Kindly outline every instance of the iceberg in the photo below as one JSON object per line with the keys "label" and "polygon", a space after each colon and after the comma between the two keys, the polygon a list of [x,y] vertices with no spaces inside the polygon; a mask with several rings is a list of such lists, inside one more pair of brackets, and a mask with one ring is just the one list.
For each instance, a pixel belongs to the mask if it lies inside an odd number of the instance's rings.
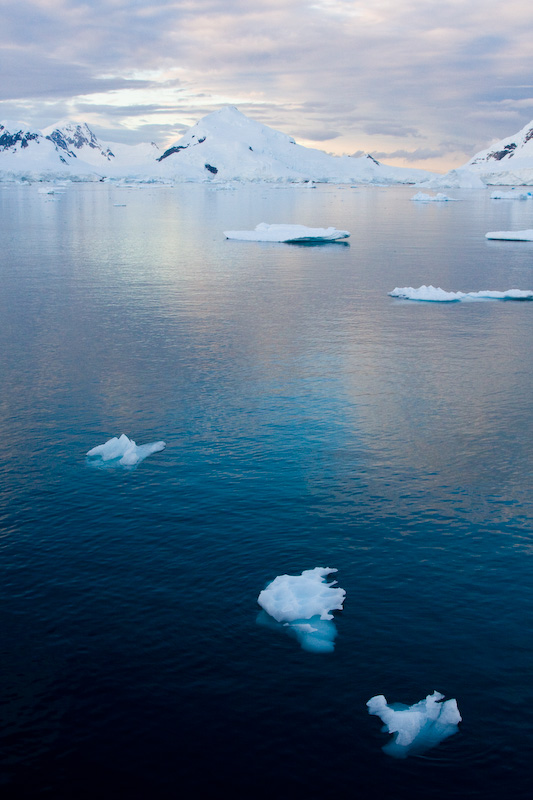
{"label": "iceberg", "polygon": [[401,288],[397,287],[387,294],[390,296],[411,300],[435,302],[451,302],[485,300],[516,300],[520,301],[533,300],[533,290],[524,290],[512,289],[504,291],[486,290],[474,292],[449,292],[431,285],[428,286],[424,285],[418,288],[408,287]]}
{"label": "iceberg", "polygon": [[397,758],[405,758],[409,755],[418,755],[430,749],[458,731],[458,723],[462,721],[455,698],[441,703],[445,695],[435,691],[423,700],[411,706],[400,704],[389,705],[383,695],[374,696],[367,703],[369,714],[379,716],[384,724],[383,730],[394,735],[393,741],[382,747],[386,753]]}
{"label": "iceberg", "polygon": [[494,191],[491,195],[491,199],[516,200],[525,200],[529,199],[533,196],[531,192],[523,193],[525,192],[517,192],[513,190],[509,191]]}
{"label": "iceberg", "polygon": [[465,189],[485,189],[486,185],[480,177],[465,167],[461,167],[452,170],[446,174],[437,176],[422,182],[423,188],[440,189],[444,188],[449,189],[467,188]]}
{"label": "iceberg", "polygon": [[137,464],[153,453],[163,450],[166,446],[164,441],[160,441],[143,445],[136,445],[135,441],[131,440],[124,434],[119,437],[113,437],[103,444],[93,448],[85,454],[89,457],[99,457],[104,462],[118,460],[118,463],[124,466],[132,466]]}
{"label": "iceberg", "polygon": [[323,228],[313,228],[295,224],[275,224],[259,223],[253,231],[224,231],[225,238],[246,241],[273,242],[291,243],[296,242],[328,242],[348,238],[351,234],[346,231],[338,230],[333,227]]}
{"label": "iceberg", "polygon": [[261,613],[257,620],[261,624],[277,628],[281,625],[289,633],[296,637],[304,650],[315,652],[333,652],[336,633],[332,611],[342,610],[346,591],[336,585],[336,581],[326,582],[327,576],[338,571],[336,569],[316,567],[310,570],[304,570],[299,576],[282,575],[275,578],[258,596],[258,603],[266,613]]}
{"label": "iceberg", "polygon": [[533,229],[525,229],[527,230],[515,231],[499,231],[489,232],[485,234],[485,238],[493,240],[523,241],[533,241]]}
{"label": "iceberg", "polygon": [[411,198],[412,201],[421,202],[443,202],[456,201],[456,198],[451,198],[446,195],[442,193],[438,193],[435,195],[430,195],[423,192],[419,192]]}

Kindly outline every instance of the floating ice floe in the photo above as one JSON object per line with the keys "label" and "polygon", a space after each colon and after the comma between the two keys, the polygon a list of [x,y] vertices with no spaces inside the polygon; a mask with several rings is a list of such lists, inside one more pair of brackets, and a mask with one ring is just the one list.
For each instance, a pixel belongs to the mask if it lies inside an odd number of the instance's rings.
{"label": "floating ice floe", "polygon": [[328,574],[337,572],[337,569],[316,567],[315,569],[305,570],[298,576],[284,575],[278,576],[259,594],[258,603],[266,613],[261,612],[257,621],[261,624],[277,628],[281,625],[289,633],[297,638],[303,649],[314,652],[332,652],[337,633],[331,611],[342,609],[346,591],[336,585],[336,581],[326,582]]}
{"label": "floating ice floe", "polygon": [[525,192],[518,192],[514,190],[509,191],[494,191],[491,195],[491,199],[516,200],[521,200],[521,201],[529,199],[533,197],[531,192],[523,193]]}
{"label": "floating ice floe", "polygon": [[224,231],[225,238],[246,241],[275,242],[291,243],[296,242],[328,242],[348,238],[351,234],[346,231],[338,230],[333,227],[323,228],[313,228],[296,224],[275,224],[259,223],[253,231]]}
{"label": "floating ice floe", "polygon": [[411,198],[412,201],[421,202],[443,202],[456,201],[456,199],[448,196],[442,193],[438,193],[435,195],[430,195],[423,192],[419,192]]}
{"label": "floating ice floe", "polygon": [[124,433],[119,437],[114,437],[110,439],[102,445],[97,446],[88,451],[86,455],[89,457],[100,457],[103,462],[118,460],[118,463],[125,466],[132,466],[137,464],[153,453],[163,450],[166,446],[164,441],[160,441],[148,444],[138,446],[134,441],[129,439]]}
{"label": "floating ice floe", "polygon": [[388,293],[391,296],[410,300],[436,302],[451,302],[485,300],[515,300],[520,301],[533,300],[533,290],[524,290],[512,289],[505,291],[484,290],[475,292],[449,292],[437,287],[423,285],[418,288],[409,287],[397,288]]}
{"label": "floating ice floe", "polygon": [[525,241],[533,241],[533,229],[525,229],[527,230],[515,231],[499,231],[489,232],[485,234],[485,238],[493,240]]}
{"label": "floating ice floe", "polygon": [[393,740],[382,748],[385,752],[396,758],[405,758],[409,755],[418,755],[435,746],[458,731],[458,723],[462,721],[455,698],[441,703],[445,695],[435,691],[423,700],[411,706],[400,704],[389,705],[383,695],[372,697],[367,703],[369,714],[379,716],[384,724],[383,731],[393,734]]}

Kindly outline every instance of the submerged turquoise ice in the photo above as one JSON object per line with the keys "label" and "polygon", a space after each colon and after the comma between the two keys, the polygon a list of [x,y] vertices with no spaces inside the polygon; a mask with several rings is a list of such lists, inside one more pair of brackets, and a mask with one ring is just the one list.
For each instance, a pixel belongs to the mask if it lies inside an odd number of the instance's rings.
{"label": "submerged turquoise ice", "polygon": [[[527,709],[533,645],[526,633],[533,616],[533,522],[531,441],[533,432],[533,304],[529,302],[417,303],[390,298],[391,288],[429,285],[461,290],[532,288],[532,244],[486,240],[485,231],[529,228],[529,203],[492,202],[489,191],[456,191],[457,203],[410,203],[415,188],[237,186],[232,192],[202,186],[132,187],[65,185],[63,194],[41,195],[37,186],[0,186],[0,373],[2,377],[0,488],[1,709],[2,796],[35,797],[45,790],[55,800],[107,796],[174,798],[177,790],[210,797],[230,786],[235,797],[316,797],[330,793],[415,800],[530,798],[532,730]],[[297,576],[316,565],[331,565],[347,598],[334,611],[335,647],[323,657],[308,652],[289,636],[257,625],[258,593],[278,575]],[[435,688],[457,701],[463,720],[457,732],[420,756],[392,760],[381,750],[386,738],[365,705],[375,695],[413,702]],[[350,230],[349,245],[323,243],[319,247],[225,240],[224,230],[250,230],[262,219]],[[167,443],[132,469],[84,455],[122,430],[137,443]],[[298,624],[315,626],[317,615]]]}

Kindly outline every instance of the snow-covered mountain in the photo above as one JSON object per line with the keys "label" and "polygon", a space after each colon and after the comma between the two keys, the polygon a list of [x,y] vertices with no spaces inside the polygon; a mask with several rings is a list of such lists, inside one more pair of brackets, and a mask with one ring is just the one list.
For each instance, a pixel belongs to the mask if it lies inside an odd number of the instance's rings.
{"label": "snow-covered mountain", "polygon": [[147,164],[152,165],[160,154],[159,148],[153,143],[147,144],[129,145],[118,143],[102,144],[86,123],[65,122],[51,126],[43,130],[43,134],[55,144],[61,154],[76,157],[89,164],[107,173],[114,173],[116,167],[119,175],[124,168]]}
{"label": "snow-covered mountain", "polygon": [[58,123],[42,130],[27,129],[17,122],[0,122],[0,179],[49,180],[71,178],[78,180],[100,180],[105,177],[120,178],[147,174],[148,180],[151,174],[157,172],[156,165],[160,152],[155,144],[124,145],[119,143],[109,144],[100,142],[88,125],[70,122]]}
{"label": "snow-covered mountain", "polygon": [[68,163],[72,155],[66,152],[61,153],[55,143],[48,138],[40,131],[26,128],[18,123],[7,121],[0,124],[0,177],[6,178],[13,177],[23,177],[30,178],[35,176],[44,175],[50,178],[57,177],[67,177],[72,173]]}
{"label": "snow-covered mountain", "polygon": [[80,158],[88,163],[93,163],[99,165],[103,163],[102,159],[109,161],[115,160],[115,156],[109,147],[101,144],[86,123],[80,124],[67,122],[57,124],[43,130],[43,135],[54,143],[59,153],[70,158]]}
{"label": "snow-covered mountain", "polygon": [[379,163],[369,155],[358,158],[331,156],[322,151],[297,145],[292,137],[249,118],[231,106],[209,114],[197,123],[158,158],[162,174],[176,181],[231,180],[262,181],[308,181],[346,183],[356,182],[371,183],[413,183],[429,177],[429,173],[422,170],[388,167]]}
{"label": "snow-covered mountain", "polygon": [[0,179],[19,178],[46,180],[69,177],[80,180],[133,178],[138,180],[184,182],[213,182],[238,181],[364,183],[385,184],[421,182],[433,178],[434,174],[422,170],[385,166],[369,156],[355,158],[347,156],[340,157],[296,144],[294,138],[246,117],[234,107],[226,107],[203,118],[172,146],[161,153],[154,144],[135,146],[101,142],[86,124],[68,122],[55,125],[41,131],[25,130],[23,126],[5,122],[0,128]]}
{"label": "snow-covered mountain", "polygon": [[463,166],[432,182],[433,186],[446,187],[497,185],[533,185],[533,120],[516,134],[501,140],[485,150],[479,152]]}

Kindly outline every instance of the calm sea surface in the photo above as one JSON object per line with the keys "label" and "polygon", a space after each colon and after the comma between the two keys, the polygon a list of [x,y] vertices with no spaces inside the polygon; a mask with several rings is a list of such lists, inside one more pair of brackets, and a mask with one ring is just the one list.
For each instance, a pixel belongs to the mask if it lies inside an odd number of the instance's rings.
{"label": "calm sea surface", "polygon": [[[533,289],[533,243],[489,242],[483,236],[489,230],[532,228],[533,202],[490,201],[490,191],[449,191],[460,203],[410,203],[416,188],[246,187],[225,191],[206,186],[124,188],[99,185],[65,185],[63,194],[43,195],[36,185],[0,187],[0,652],[0,793],[3,798],[172,798],[177,797],[296,798],[530,798],[533,737],[533,303],[501,302],[438,304],[394,300],[386,294],[394,288],[430,284],[452,291]],[[347,595],[333,654],[310,654],[282,632],[257,625],[257,595],[274,576],[316,567],[335,567]],[[463,719],[458,733],[422,756],[396,760],[382,752],[388,736],[365,706],[371,695],[384,694],[390,702],[414,703],[436,689],[457,700]],[[306,246],[227,241],[223,230],[252,228],[261,221],[335,226],[352,232],[348,243]],[[168,447],[132,469],[90,466],[85,451],[123,432],[141,444],[164,439]]]}

